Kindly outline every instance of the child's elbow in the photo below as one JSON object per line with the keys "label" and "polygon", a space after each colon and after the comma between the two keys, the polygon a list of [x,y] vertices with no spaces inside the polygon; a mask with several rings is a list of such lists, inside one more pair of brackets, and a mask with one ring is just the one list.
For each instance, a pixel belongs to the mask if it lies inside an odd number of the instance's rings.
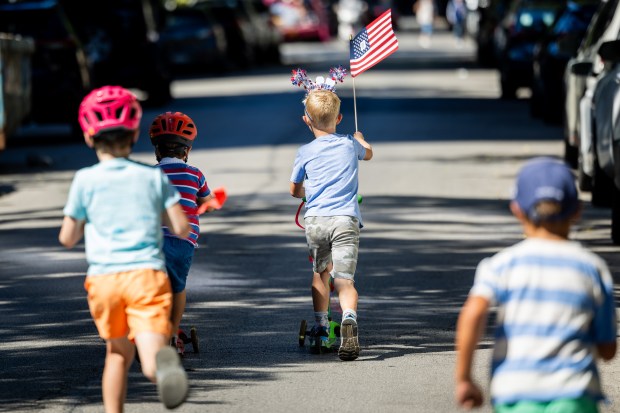
{"label": "child's elbow", "polygon": [[58,239],[61,245],[62,245],[68,249],[70,249],[74,247],[76,243],[77,242],[75,242],[60,234]]}

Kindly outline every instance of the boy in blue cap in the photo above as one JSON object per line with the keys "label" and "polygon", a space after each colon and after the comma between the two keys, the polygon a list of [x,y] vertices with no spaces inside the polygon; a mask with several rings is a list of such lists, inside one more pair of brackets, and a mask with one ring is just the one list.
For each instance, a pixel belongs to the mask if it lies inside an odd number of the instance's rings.
{"label": "boy in blue cap", "polygon": [[576,242],[568,240],[571,225],[580,215],[580,205],[573,175],[566,165],[552,158],[543,157],[530,160],[519,172],[510,209],[522,225],[526,239],[479,263],[473,286],[459,316],[456,334],[457,357],[456,368],[456,402],[464,408],[479,407],[483,402],[482,391],[472,380],[471,369],[474,352],[484,330],[488,310],[492,306],[497,308],[495,341],[492,361],[490,393],[495,413],[529,413],[544,412],[581,413],[598,413],[597,403],[604,399],[597,367],[597,359],[611,360],[616,354],[616,322],[612,279],[606,262]]}

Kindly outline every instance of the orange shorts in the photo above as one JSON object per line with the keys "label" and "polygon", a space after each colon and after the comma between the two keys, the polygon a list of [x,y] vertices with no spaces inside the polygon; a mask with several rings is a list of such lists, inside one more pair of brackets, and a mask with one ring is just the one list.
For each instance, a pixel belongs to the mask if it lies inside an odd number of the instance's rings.
{"label": "orange shorts", "polygon": [[100,336],[105,339],[120,338],[126,336],[130,339],[143,332],[161,333],[168,337],[171,333],[171,326],[170,315],[172,303],[172,293],[169,280],[165,272],[151,269],[140,269],[107,275],[87,276],[84,286],[88,294],[88,305]]}

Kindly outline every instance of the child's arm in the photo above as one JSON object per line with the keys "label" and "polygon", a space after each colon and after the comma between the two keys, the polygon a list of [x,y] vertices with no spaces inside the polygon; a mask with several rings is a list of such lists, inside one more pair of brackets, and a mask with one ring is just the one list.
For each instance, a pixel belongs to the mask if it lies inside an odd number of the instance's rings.
{"label": "child's arm", "polygon": [[365,141],[363,134],[358,131],[352,136],[366,149],[366,153],[363,159],[364,160],[370,160],[373,156],[373,150],[371,145]]}
{"label": "child's arm", "polygon": [[162,218],[164,223],[173,233],[179,237],[184,238],[190,235],[190,226],[186,216],[180,204],[176,203],[174,205],[166,209],[164,213]]}
{"label": "child's arm", "polygon": [[[197,197],[196,200],[197,205],[200,206],[214,198],[214,197],[213,193],[210,193],[210,194],[204,197]],[[207,206],[204,212],[208,213],[213,211],[216,209],[212,206]]]}
{"label": "child's arm", "polygon": [[291,182],[290,185],[290,193],[293,197],[300,198],[304,198],[305,196],[305,189],[303,185],[303,182],[297,183]]}
{"label": "child's arm", "polygon": [[475,350],[486,326],[486,320],[489,303],[487,299],[479,296],[472,296],[467,299],[462,309],[457,322],[456,341],[457,356],[456,365],[456,376],[455,374],[456,385],[455,394],[458,405],[467,408],[477,407],[482,405],[484,399],[481,390],[473,381],[471,374],[471,370]]}
{"label": "child's arm", "polygon": [[59,237],[59,242],[64,246],[69,249],[75,246],[76,243],[83,237],[84,233],[84,229],[85,221],[79,221],[72,217],[65,216],[60,230]]}

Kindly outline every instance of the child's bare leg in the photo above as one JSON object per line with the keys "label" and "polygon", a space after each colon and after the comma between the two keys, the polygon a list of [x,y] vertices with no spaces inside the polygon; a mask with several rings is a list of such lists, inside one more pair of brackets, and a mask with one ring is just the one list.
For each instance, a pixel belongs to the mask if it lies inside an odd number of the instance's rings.
{"label": "child's bare leg", "polygon": [[331,265],[329,265],[322,273],[313,273],[312,290],[312,295],[314,311],[317,312],[324,312],[328,310],[329,304],[329,281],[330,277]]}
{"label": "child's bare leg", "polygon": [[358,297],[357,291],[354,286],[354,282],[352,280],[337,278],[334,281],[335,288],[338,294],[339,300],[340,305],[343,310],[350,310],[357,311]]}
{"label": "child's bare leg", "polygon": [[136,345],[138,349],[143,374],[152,382],[156,383],[156,355],[159,350],[168,344],[169,339],[170,338],[159,333],[144,332],[139,334],[135,337]]}
{"label": "child's bare leg", "polygon": [[171,312],[172,332],[173,335],[176,336],[181,324],[182,317],[184,313],[186,304],[186,290],[182,290],[184,291],[178,293],[174,293],[173,298],[173,303]]}
{"label": "child's bare leg", "polygon": [[107,413],[113,413],[122,412],[127,390],[127,375],[135,354],[135,346],[125,337],[121,338],[107,340],[106,345],[106,357],[102,380],[102,393],[105,411]]}

